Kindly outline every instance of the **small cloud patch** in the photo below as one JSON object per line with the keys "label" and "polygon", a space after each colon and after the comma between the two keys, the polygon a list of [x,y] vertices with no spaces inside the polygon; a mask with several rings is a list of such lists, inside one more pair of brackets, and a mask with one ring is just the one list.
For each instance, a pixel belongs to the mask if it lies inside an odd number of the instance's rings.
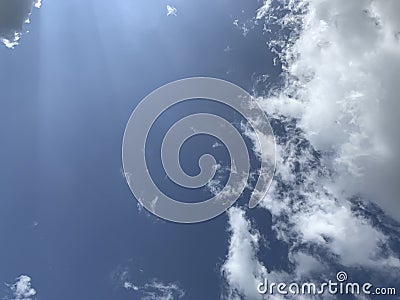
{"label": "small cloud patch", "polygon": [[170,5],[167,5],[167,16],[177,16],[177,9],[174,7]]}
{"label": "small cloud patch", "polygon": [[36,295],[36,291],[32,286],[30,277],[26,275],[21,275],[21,276],[17,278],[15,283],[13,284],[5,284],[9,287],[10,291],[9,291],[11,295],[7,297],[3,299],[16,300],[35,300],[34,296]]}

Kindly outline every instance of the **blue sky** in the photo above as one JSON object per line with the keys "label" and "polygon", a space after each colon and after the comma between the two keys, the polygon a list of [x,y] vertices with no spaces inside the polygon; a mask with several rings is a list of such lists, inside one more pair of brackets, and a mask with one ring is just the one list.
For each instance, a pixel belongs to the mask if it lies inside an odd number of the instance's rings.
{"label": "blue sky", "polygon": [[[63,1],[43,1],[41,9],[32,9],[31,21],[15,48],[0,47],[0,138],[0,237],[0,282],[5,283],[0,292],[3,299],[262,299],[256,294],[255,283],[266,275],[275,280],[332,279],[339,270],[347,271],[354,280],[370,280],[377,284],[400,288],[398,194],[395,179],[400,169],[394,154],[400,148],[393,125],[398,119],[398,77],[400,60],[396,33],[400,28],[397,16],[390,11],[399,4],[375,4],[366,0],[354,5],[324,1],[300,1],[296,7],[274,4],[277,10],[267,13],[269,2],[238,0],[173,1]],[[139,101],[153,90],[171,81],[194,76],[207,76],[229,80],[259,97],[260,105],[268,112],[277,140],[278,153],[276,178],[267,199],[255,210],[244,210],[250,192],[245,192],[238,207],[208,222],[186,225],[162,221],[138,206],[122,175],[121,146],[126,122]],[[191,154],[199,155],[216,141],[200,137],[188,145],[183,160],[192,172]],[[37,294],[19,297],[11,284],[26,273]],[[170,111],[167,123],[192,110],[195,106]],[[8,25],[0,21],[0,37],[9,38]],[[313,12],[296,19],[306,3]],[[167,16],[167,4],[177,8],[177,15]],[[213,149],[222,160],[226,159],[223,149]],[[304,24],[309,24],[299,34],[289,35]],[[161,136],[165,129],[159,129],[155,136]]]}
{"label": "blue sky", "polygon": [[31,33],[23,35],[23,43],[12,50],[1,47],[1,82],[7,87],[2,97],[1,121],[2,135],[2,156],[1,198],[6,199],[1,210],[1,235],[6,238],[2,248],[0,281],[9,282],[23,273],[32,277],[40,299],[139,299],[135,292],[123,288],[123,273],[127,271],[127,279],[140,286],[155,279],[167,283],[178,282],[190,299],[218,298],[222,285],[219,268],[227,252],[228,236],[225,214],[205,224],[183,226],[158,220],[144,211],[139,211],[121,173],[121,145],[124,128],[132,110],[144,96],[165,83],[190,76],[208,76],[227,79],[248,89],[252,88],[254,77],[269,69],[273,75],[272,55],[265,49],[263,36],[249,34],[244,44],[242,32],[233,25],[235,18],[243,16],[242,10],[252,15],[259,3],[238,3],[233,6],[225,2],[177,2],[173,4],[180,9],[177,16],[166,16],[166,3],[155,1],[136,3],[123,1],[96,3],[89,1],[52,1],[44,4],[40,10],[34,10],[28,28]]}

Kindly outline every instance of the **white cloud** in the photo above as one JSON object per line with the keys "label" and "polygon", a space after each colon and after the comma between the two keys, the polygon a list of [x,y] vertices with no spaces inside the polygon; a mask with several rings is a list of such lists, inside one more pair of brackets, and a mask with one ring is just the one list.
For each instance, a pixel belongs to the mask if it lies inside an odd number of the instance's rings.
{"label": "white cloud", "polygon": [[[292,274],[270,272],[267,278],[309,278],[315,274],[330,274],[330,263],[348,268],[361,268],[396,279],[400,272],[400,261],[395,249],[391,248],[389,231],[385,231],[385,220],[377,227],[371,217],[360,212],[353,199],[363,199],[366,203],[372,201],[381,207],[385,213],[400,221],[400,187],[397,182],[400,175],[400,160],[396,155],[400,150],[400,136],[397,132],[397,126],[400,122],[400,86],[398,82],[400,75],[400,1],[375,1],[371,0],[349,1],[308,0],[298,1],[281,1],[281,10],[267,1],[254,18],[253,25],[265,18],[267,26],[278,25],[282,30],[269,43],[272,51],[280,56],[283,66],[284,79],[281,87],[273,91],[269,97],[258,99],[259,103],[275,120],[280,127],[277,131],[277,159],[275,179],[267,196],[261,204],[271,212],[277,237],[289,245],[289,260],[294,266]],[[258,299],[248,287],[266,271],[257,258],[258,235],[240,211],[230,211],[231,238],[229,254],[223,268],[231,299],[245,295]],[[391,227],[391,231],[400,234],[398,229]],[[271,35],[276,34],[264,27]],[[364,272],[369,277],[371,272]]]}
{"label": "white cloud", "polygon": [[129,282],[124,282],[124,284],[123,285],[125,289],[130,290],[138,291],[139,289],[140,288],[133,283]]}
{"label": "white cloud", "polygon": [[[292,220],[295,224],[295,230],[301,233],[301,243],[315,243],[321,245],[334,254],[338,255],[340,264],[347,266],[374,267],[382,267],[387,266],[400,267],[400,262],[396,257],[383,255],[384,250],[381,246],[387,244],[387,237],[381,232],[372,226],[367,220],[360,217],[356,217],[348,207],[342,206],[336,206],[333,202],[329,201],[320,207],[311,207],[309,211],[294,215]],[[328,206],[333,204],[333,208]]]}
{"label": "white cloud", "polygon": [[399,259],[390,248],[387,235],[373,225],[370,219],[354,212],[352,204],[343,195],[332,188],[336,183],[330,182],[331,176],[331,170],[324,165],[321,159],[304,137],[297,131],[292,122],[288,122],[286,130],[286,138],[278,138],[278,155],[275,180],[268,195],[261,204],[273,214],[275,221],[275,227],[279,238],[295,246],[317,245],[327,252],[336,256],[339,263],[345,266],[378,268],[385,267],[400,268],[400,263]]}
{"label": "white cloud", "polygon": [[167,5],[167,16],[172,16],[170,15],[177,16],[177,9],[174,7],[170,5]]}
{"label": "white cloud", "polygon": [[31,279],[29,276],[25,275],[21,275],[21,276],[17,278],[15,283],[11,285],[7,285],[10,289],[12,294],[12,298],[9,300],[33,300],[35,295],[36,295],[36,290],[32,287],[31,283]]}
{"label": "white cloud", "polygon": [[[400,137],[393,129],[400,120],[400,100],[400,86],[397,82],[400,77],[400,43],[395,36],[400,30],[399,13],[400,1],[379,2],[367,0],[354,2],[344,1],[309,0],[296,3],[289,2],[287,7],[294,13],[276,21],[284,28],[290,27],[294,33],[290,38],[272,44],[282,46],[280,54],[286,75],[286,82],[283,89],[261,103],[267,111],[285,123],[288,131],[286,139],[281,138],[278,153],[277,178],[291,187],[291,191],[283,191],[277,182],[273,185],[272,191],[263,204],[275,214],[287,214],[302,242],[314,242],[326,245],[331,251],[340,256],[342,264],[372,265],[380,263],[398,266],[400,261],[392,256],[381,258],[387,238],[366,219],[354,214],[348,199],[362,195],[365,199],[375,201],[388,214],[400,221],[400,202],[397,197],[400,193],[397,182],[400,175],[400,160],[393,154],[400,151]],[[292,200],[297,197],[301,203]],[[292,28],[302,28],[299,32]],[[271,20],[264,11],[263,15]]]}
{"label": "white cloud", "polygon": [[34,7],[36,8],[40,8],[42,4],[42,0],[36,0],[34,3]]}
{"label": "white cloud", "polygon": [[231,234],[230,240],[229,251],[226,260],[221,269],[224,277],[228,285],[227,295],[227,299],[241,299],[240,296],[244,296],[247,299],[259,299],[260,297],[257,291],[257,284],[266,276],[267,272],[266,268],[258,261],[257,256],[260,236],[258,232],[252,229],[250,222],[246,219],[244,211],[237,207],[233,207],[228,210],[229,222],[229,230]]}
{"label": "white cloud", "polygon": [[286,90],[271,99],[270,103],[265,103],[266,109],[271,104],[272,112],[298,118],[298,124],[314,148],[324,153],[324,157],[335,172],[335,187],[347,196],[362,195],[370,200],[374,201],[393,217],[400,221],[400,190],[397,179],[400,175],[400,160],[397,156],[400,150],[400,136],[397,131],[397,125],[400,121],[400,102],[398,98],[400,94],[400,86],[397,81],[400,76],[400,43],[398,36],[400,29],[400,1],[338,1],[310,0],[300,1],[300,5],[308,4],[308,12],[299,19],[304,29],[300,33],[295,42],[282,53],[287,70],[288,80]]}
{"label": "white cloud", "polygon": [[[262,161],[266,162],[270,165],[274,165],[276,161],[271,161],[271,149],[275,149],[275,141],[273,135],[265,134],[261,131],[257,132],[253,131],[251,126],[243,123],[242,122],[241,126],[244,135],[252,141],[254,154]],[[263,120],[252,120],[254,124],[258,124],[262,124]]]}
{"label": "white cloud", "polygon": [[270,12],[272,1],[273,0],[265,0],[263,6],[258,9],[257,11],[256,20],[261,19],[266,16]]}
{"label": "white cloud", "polygon": [[33,7],[40,8],[41,4],[41,0],[2,0],[0,3],[0,40],[5,46],[9,48],[13,48],[18,44],[22,34],[24,25],[25,23],[29,23],[29,18],[31,11]]}
{"label": "white cloud", "polygon": [[311,255],[307,253],[301,252],[303,251],[299,251],[292,254],[291,261],[295,263],[296,267],[295,272],[296,278],[303,278],[308,276],[314,272],[316,272],[320,273],[325,271],[326,270],[326,266],[321,262],[315,258]]}

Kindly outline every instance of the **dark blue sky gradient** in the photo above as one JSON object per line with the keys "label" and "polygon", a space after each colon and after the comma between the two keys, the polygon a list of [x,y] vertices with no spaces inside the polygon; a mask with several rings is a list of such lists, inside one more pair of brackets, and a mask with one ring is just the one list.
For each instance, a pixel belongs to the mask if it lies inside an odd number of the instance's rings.
{"label": "dark blue sky gradient", "polygon": [[[210,76],[228,80],[250,91],[253,87],[255,75],[269,74],[271,83],[277,80],[279,68],[273,66],[273,56],[269,52],[259,27],[245,36],[232,24],[236,18],[246,20],[261,5],[256,1],[203,0],[199,1],[173,1],[178,10],[178,17],[166,17],[166,1],[65,1],[44,1],[42,9],[34,11],[28,34],[23,37],[21,45],[14,50],[0,49],[0,80],[2,87],[0,118],[0,206],[0,234],[2,238],[0,250],[0,282],[12,282],[20,274],[30,274],[40,299],[137,299],[134,292],[124,290],[116,278],[121,270],[129,269],[130,279],[140,285],[156,277],[165,282],[178,282],[186,292],[186,299],[219,299],[222,284],[219,267],[228,251],[227,215],[197,225],[181,225],[158,220],[144,211],[140,211],[121,174],[121,146],[125,125],[132,111],[140,100],[154,89],[177,79],[196,76]],[[270,218],[265,210],[256,210],[250,213],[262,220],[260,230],[269,234]],[[233,51],[223,52],[228,45]]]}

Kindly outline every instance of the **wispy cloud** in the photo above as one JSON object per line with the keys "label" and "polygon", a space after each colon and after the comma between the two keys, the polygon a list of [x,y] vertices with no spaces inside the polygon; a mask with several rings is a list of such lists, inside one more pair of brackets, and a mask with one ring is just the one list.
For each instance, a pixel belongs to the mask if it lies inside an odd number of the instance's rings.
{"label": "wispy cloud", "polygon": [[[122,267],[120,265],[111,275],[112,279],[117,285],[134,294],[136,298],[143,300],[177,300],[181,299],[185,296],[185,292],[180,286],[179,282],[165,282],[156,278],[150,279],[144,279],[143,277],[146,272],[142,269],[135,269],[129,266]],[[136,276],[132,275],[137,272]],[[134,276],[137,280],[132,279]]]}
{"label": "wispy cloud", "polygon": [[152,281],[141,286],[136,284],[132,282],[127,281],[123,282],[123,286],[126,290],[130,290],[138,295],[143,300],[178,300],[183,298],[185,294],[184,290],[180,288],[179,283],[165,283],[157,279],[153,279]]}
{"label": "wispy cloud", "polygon": [[157,280],[155,280],[152,282],[147,284],[142,288],[143,294],[142,300],[174,300],[183,299],[185,292],[181,289],[177,283],[169,283],[167,284]]}

